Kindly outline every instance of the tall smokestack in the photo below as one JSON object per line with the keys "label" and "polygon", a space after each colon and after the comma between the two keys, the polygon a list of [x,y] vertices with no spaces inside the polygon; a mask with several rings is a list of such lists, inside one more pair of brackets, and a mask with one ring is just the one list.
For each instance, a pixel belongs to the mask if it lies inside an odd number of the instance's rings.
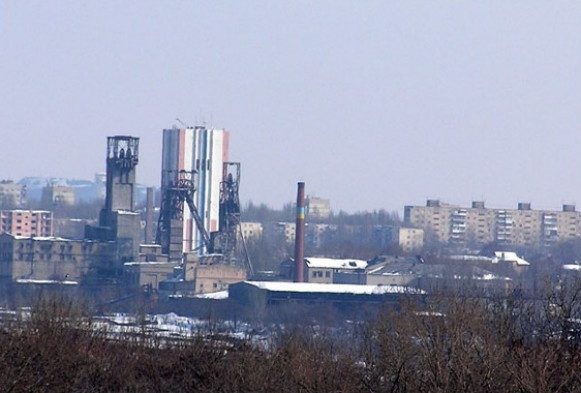
{"label": "tall smokestack", "polygon": [[296,205],[297,207],[296,223],[295,234],[295,250],[294,257],[295,261],[294,270],[294,282],[304,282],[304,240],[305,218],[305,182],[298,182],[297,201]]}
{"label": "tall smokestack", "polygon": [[154,200],[154,191],[153,187],[148,187],[146,190],[146,217],[145,222],[146,220],[145,227],[145,244],[153,244],[153,222]]}

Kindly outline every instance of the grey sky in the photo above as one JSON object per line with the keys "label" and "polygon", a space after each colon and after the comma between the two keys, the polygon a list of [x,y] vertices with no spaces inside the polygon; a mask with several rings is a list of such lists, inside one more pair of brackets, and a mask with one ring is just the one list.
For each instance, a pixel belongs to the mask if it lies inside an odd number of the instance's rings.
{"label": "grey sky", "polygon": [[0,178],[18,179],[27,175],[91,178],[95,172],[104,170],[105,136],[127,133],[142,138],[138,181],[156,185],[160,182],[161,130],[174,124],[176,116],[192,126],[201,122],[231,131],[231,159],[242,162],[242,198],[276,206],[294,199],[296,181],[305,180],[308,192],[331,199],[333,207],[352,211],[384,208],[401,212],[404,204],[423,204],[427,196],[465,205],[473,199],[485,199],[490,207],[515,207],[518,201],[529,201],[537,208],[559,208],[561,203],[581,202],[581,2],[577,1],[279,1],[29,1],[3,0],[0,5]]}

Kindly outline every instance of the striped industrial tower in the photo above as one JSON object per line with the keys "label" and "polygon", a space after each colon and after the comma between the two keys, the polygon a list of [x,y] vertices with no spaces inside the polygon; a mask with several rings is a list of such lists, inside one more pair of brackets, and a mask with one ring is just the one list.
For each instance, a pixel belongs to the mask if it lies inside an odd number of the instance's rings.
{"label": "striped industrial tower", "polygon": [[[181,171],[194,173],[193,179],[195,190],[193,199],[205,229],[209,233],[219,231],[220,184],[223,180],[223,164],[228,161],[229,145],[229,131],[214,129],[209,129],[203,126],[194,127],[165,129],[163,133],[162,174],[162,196],[165,189],[175,183]],[[200,254],[204,252],[202,233],[198,229],[191,213],[187,208],[183,210],[183,252],[199,250]]]}

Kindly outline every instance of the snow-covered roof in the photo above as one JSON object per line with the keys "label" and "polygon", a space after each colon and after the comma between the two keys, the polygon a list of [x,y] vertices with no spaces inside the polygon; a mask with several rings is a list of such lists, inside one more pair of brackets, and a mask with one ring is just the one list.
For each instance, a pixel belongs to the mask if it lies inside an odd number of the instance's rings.
{"label": "snow-covered roof", "polygon": [[566,264],[561,267],[565,270],[575,270],[580,271],[581,269],[581,265],[575,264]]}
{"label": "snow-covered roof", "polygon": [[450,254],[449,259],[453,260],[462,261],[466,261],[485,262],[493,262],[497,259],[496,258],[484,256],[476,255],[451,255]]}
{"label": "snow-covered roof", "polygon": [[352,270],[359,269],[366,269],[368,262],[363,260],[349,259],[343,259],[321,258],[310,258],[304,258],[308,268],[317,268],[340,269],[348,269]]}
{"label": "snow-covered roof", "polygon": [[133,261],[131,262],[126,262],[125,261],[124,266],[143,266],[162,265],[169,265],[178,266],[177,262],[159,261]]}
{"label": "snow-covered roof", "polygon": [[297,292],[306,293],[310,292],[319,293],[338,293],[365,294],[369,295],[376,294],[409,293],[418,294],[424,294],[424,291],[414,288],[401,286],[381,285],[362,285],[340,284],[299,283],[291,282],[255,281],[244,281],[244,283],[263,289],[275,292]]}
{"label": "snow-covered roof", "polygon": [[495,253],[497,260],[493,260],[493,263],[502,262],[511,262],[515,263],[519,266],[528,266],[531,264],[525,260],[517,255],[515,252],[497,251]]}
{"label": "snow-covered roof", "polygon": [[51,211],[45,210],[35,210],[17,209],[0,209],[2,211],[6,213],[30,213],[34,214],[45,213],[51,213]]}
{"label": "snow-covered roof", "polygon": [[78,285],[78,281],[71,281],[67,280],[63,281],[53,280],[44,280],[22,279],[18,279],[17,278],[16,283],[23,284],[50,284],[71,285]]}
{"label": "snow-covered roof", "polygon": [[36,236],[32,237],[28,236],[15,235],[12,237],[16,240],[24,240],[29,239],[37,241],[71,241],[74,239],[70,239],[59,237],[53,237],[55,236],[46,237]]}
{"label": "snow-covered roof", "polygon": [[196,298],[209,299],[220,300],[227,299],[228,297],[228,292],[229,291],[226,290],[222,291],[210,293],[199,294],[194,296]]}
{"label": "snow-covered roof", "polygon": [[141,214],[136,212],[124,210],[118,210],[117,213],[121,215],[138,215]]}

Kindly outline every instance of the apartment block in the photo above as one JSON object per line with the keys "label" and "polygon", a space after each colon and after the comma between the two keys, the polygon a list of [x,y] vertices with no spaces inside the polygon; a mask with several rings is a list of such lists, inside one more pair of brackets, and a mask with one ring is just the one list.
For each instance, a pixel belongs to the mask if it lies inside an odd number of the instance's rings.
{"label": "apartment block", "polygon": [[249,241],[253,241],[257,240],[261,238],[263,233],[263,227],[262,223],[258,222],[241,222],[241,231],[243,236],[245,240]]}
{"label": "apartment block", "polygon": [[58,205],[60,206],[65,205],[69,206],[74,205],[75,201],[75,189],[71,187],[60,185],[55,184],[51,184],[46,186],[42,190],[42,201],[46,206],[53,205]]}
{"label": "apartment block", "polygon": [[16,183],[10,180],[0,180],[0,204],[4,206],[17,207],[23,205],[25,201],[26,197],[26,188],[24,185]]}
{"label": "apartment block", "polygon": [[306,202],[307,212],[307,216],[312,219],[325,219],[329,217],[331,213],[330,200],[317,197],[313,196],[308,196]]}
{"label": "apartment block", "polygon": [[401,227],[399,230],[399,245],[402,250],[407,253],[415,252],[419,251],[423,248],[424,244],[424,230],[419,228],[411,228]]}
{"label": "apartment block", "polygon": [[54,235],[53,213],[49,211],[29,210],[0,210],[0,234],[10,234],[15,236],[28,237],[49,237]]}
{"label": "apartment block", "polygon": [[406,206],[404,210],[404,227],[423,229],[425,242],[435,242],[461,247],[477,247],[493,242],[508,246],[549,247],[557,242],[581,238],[581,214],[575,210],[575,205],[564,205],[562,211],[540,210],[533,210],[530,203],[519,203],[516,209],[492,209],[486,208],[484,202],[478,201],[472,202],[471,207],[466,208],[442,203],[437,200],[428,200],[425,206]]}

